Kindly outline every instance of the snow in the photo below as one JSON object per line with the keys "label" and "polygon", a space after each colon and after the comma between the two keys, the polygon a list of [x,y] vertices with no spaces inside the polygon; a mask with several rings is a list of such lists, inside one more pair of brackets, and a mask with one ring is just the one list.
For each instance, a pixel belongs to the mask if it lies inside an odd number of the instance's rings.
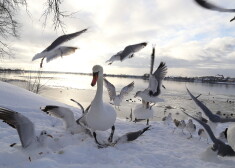
{"label": "snow", "polygon": [[[211,143],[208,145],[205,139],[200,141],[197,133],[193,134],[193,139],[187,139],[189,134],[184,135],[180,130],[176,130],[173,135],[172,132],[174,127],[172,123],[168,126],[159,121],[150,121],[151,129],[145,133],[136,140],[131,142],[117,145],[116,146],[99,149],[92,138],[88,135],[83,133],[72,135],[65,131],[62,121],[56,118],[47,115],[39,110],[40,106],[51,105],[58,105],[68,107],[73,111],[77,119],[81,114],[80,109],[50,100],[17,87],[0,81],[0,106],[6,107],[21,113],[34,122],[37,135],[42,130],[47,130],[47,132],[53,136],[53,139],[49,138],[47,145],[36,150],[24,149],[21,148],[20,141],[16,131],[5,123],[0,122],[0,168],[26,168],[30,167],[37,168],[41,167],[52,168],[92,168],[90,167],[99,168],[144,168],[172,168],[170,167],[193,168],[203,167],[212,168],[225,168],[234,167],[235,161],[234,157],[220,157],[210,150]],[[138,123],[128,122],[126,120],[116,119],[116,130],[114,135],[114,139],[128,132],[136,131],[145,127],[145,122]],[[110,130],[103,132],[98,132],[98,141],[107,141]],[[225,127],[221,123],[216,129],[221,130]],[[18,144],[13,147],[8,146],[15,142]],[[196,122],[197,129],[201,128]]]}

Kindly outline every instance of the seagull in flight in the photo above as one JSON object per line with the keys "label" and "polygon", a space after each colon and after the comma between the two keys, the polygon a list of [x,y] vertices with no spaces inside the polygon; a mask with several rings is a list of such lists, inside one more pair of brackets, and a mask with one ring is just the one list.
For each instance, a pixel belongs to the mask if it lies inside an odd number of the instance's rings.
{"label": "seagull in flight", "polygon": [[191,94],[191,93],[187,88],[187,91],[192,99],[200,108],[209,119],[211,122],[216,123],[222,123],[231,122],[235,122],[235,119],[231,118],[223,118],[220,116],[212,113],[204,104]]}
{"label": "seagull in flight", "polygon": [[134,82],[132,82],[126,86],[122,88],[119,94],[116,94],[116,90],[115,86],[111,83],[105,78],[104,79],[104,83],[106,88],[107,88],[110,99],[110,101],[113,101],[114,106],[115,104],[115,109],[117,105],[119,110],[120,110],[119,107],[124,97],[125,96],[126,96],[133,90],[134,86]]}
{"label": "seagull in flight", "polygon": [[143,91],[137,91],[135,97],[140,97],[147,102],[151,102],[155,103],[160,100],[159,99],[158,97],[160,94],[161,93],[162,81],[165,77],[167,73],[167,67],[165,63],[161,61],[158,67],[154,73],[153,72],[154,63],[155,55],[155,48],[153,45],[153,50],[151,56],[151,62],[149,78],[149,84],[148,88]]}
{"label": "seagull in flight", "polygon": [[124,50],[120,51],[116,54],[112,56],[109,60],[108,60],[105,62],[109,64],[107,65],[111,65],[114,61],[121,61],[121,63],[124,59],[129,58],[135,57],[134,56],[134,54],[142,49],[146,46],[147,46],[147,42],[142,42],[144,43],[133,44],[135,45],[130,45],[125,47]]}
{"label": "seagull in flight", "polygon": [[47,62],[49,62],[54,59],[58,57],[60,57],[64,56],[69,55],[75,52],[76,49],[78,49],[77,47],[65,46],[60,46],[61,44],[73,39],[78,36],[82,34],[87,31],[87,29],[83,29],[83,30],[73,33],[69,34],[66,34],[59,37],[44,50],[40,53],[36,54],[32,59],[32,61],[36,60],[37,59],[42,58],[41,61],[40,66],[42,69],[42,66],[44,58],[46,58]]}
{"label": "seagull in flight", "polygon": [[[235,9],[228,9],[221,7],[217,5],[215,5],[212,3],[205,0],[194,0],[197,4],[204,8],[211,10],[222,12],[235,12]],[[231,23],[234,19],[235,21],[235,17],[230,20]]]}
{"label": "seagull in flight", "polygon": [[209,125],[208,125],[204,122],[197,118],[190,115],[185,112],[184,112],[186,115],[192,118],[198,122],[198,123],[202,125],[207,132],[211,139],[214,144],[213,145],[212,149],[213,151],[217,151],[217,155],[224,156],[222,157],[227,156],[235,156],[235,152],[230,145],[226,144],[222,141],[216,138],[214,134]]}
{"label": "seagull in flight", "polygon": [[38,136],[35,135],[35,130],[33,122],[23,115],[19,113],[12,110],[6,108],[0,107],[0,119],[2,120],[10,126],[16,129],[18,133],[22,146],[22,148],[28,148],[32,146],[37,146],[35,147],[43,146],[45,143],[46,137],[49,137],[54,138],[49,134],[45,131],[46,130],[41,131],[40,135]]}

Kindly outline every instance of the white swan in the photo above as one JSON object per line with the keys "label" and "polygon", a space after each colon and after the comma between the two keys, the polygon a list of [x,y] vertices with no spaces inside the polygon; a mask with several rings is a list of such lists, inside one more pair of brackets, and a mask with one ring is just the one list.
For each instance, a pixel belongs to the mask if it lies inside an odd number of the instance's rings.
{"label": "white swan", "polygon": [[98,145],[102,145],[97,141],[95,131],[105,131],[109,129],[109,128],[113,128],[109,138],[109,142],[112,142],[114,132],[115,128],[114,124],[116,120],[116,112],[114,108],[110,105],[103,102],[103,70],[102,66],[98,65],[95,65],[92,70],[93,70],[93,79],[91,85],[95,86],[97,82],[97,88],[95,97],[94,98],[91,103],[90,107],[86,114],[84,116],[85,121],[88,127],[92,130],[95,141]]}

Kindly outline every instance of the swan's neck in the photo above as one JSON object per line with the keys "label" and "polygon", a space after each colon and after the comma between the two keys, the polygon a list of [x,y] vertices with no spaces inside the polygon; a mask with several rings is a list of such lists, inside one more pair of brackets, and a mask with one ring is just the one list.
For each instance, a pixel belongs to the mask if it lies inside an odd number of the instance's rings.
{"label": "swan's neck", "polygon": [[97,81],[97,88],[95,97],[93,101],[94,101],[94,103],[100,104],[98,103],[103,103],[103,76],[104,75],[100,74]]}

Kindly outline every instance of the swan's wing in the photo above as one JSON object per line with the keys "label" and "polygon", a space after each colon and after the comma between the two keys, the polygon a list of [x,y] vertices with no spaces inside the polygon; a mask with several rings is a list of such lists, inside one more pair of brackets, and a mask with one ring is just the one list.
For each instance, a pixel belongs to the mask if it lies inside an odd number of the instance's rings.
{"label": "swan's wing", "polygon": [[223,8],[217,5],[215,5],[205,0],[195,0],[196,3],[202,7],[208,9],[217,11],[222,12],[235,12],[235,9],[229,9]]}
{"label": "swan's wing", "polygon": [[220,117],[219,116],[212,113],[203,103],[193,96],[189,90],[187,88],[187,91],[192,99],[201,109],[209,119],[210,121],[214,122],[218,122],[220,121]]}
{"label": "swan's wing", "polygon": [[121,89],[120,94],[120,98],[122,98],[127,95],[133,90],[134,86],[134,81],[132,82],[126,86]]}
{"label": "swan's wing", "polygon": [[47,62],[49,62],[59,57],[60,57],[72,54],[73,53],[74,53],[77,48],[78,47],[72,47],[63,46],[59,47],[50,51],[50,53],[49,51],[47,56],[46,54],[46,58]]}
{"label": "swan's wing", "polygon": [[156,85],[157,89],[155,90],[157,90],[155,94],[155,96],[159,95],[161,91],[160,88],[161,90],[161,85],[162,81],[165,77],[167,73],[167,67],[165,63],[164,62],[160,62],[160,63],[157,69],[154,73],[155,74],[153,74],[155,78],[157,81],[157,87]]}
{"label": "swan's wing", "polygon": [[48,114],[61,119],[63,120],[66,126],[66,128],[72,127],[74,125],[75,121],[74,113],[68,108],[60,106],[47,105],[47,106],[39,108],[42,110],[42,111]]}
{"label": "swan's wing", "polygon": [[130,45],[126,47],[125,48],[121,54],[120,52],[120,59],[122,62],[122,60],[130,55],[134,54],[134,53],[139,51],[147,45],[147,43],[145,42],[141,43],[132,45]]}
{"label": "swan's wing", "polygon": [[33,124],[28,118],[21,114],[12,110],[0,107],[0,119],[2,120],[17,130],[23,149],[24,148],[30,145],[33,141],[36,136],[35,135],[34,125]]}
{"label": "swan's wing", "polygon": [[67,41],[71,40],[76,37],[80,35],[86,31],[87,31],[87,29],[83,29],[83,30],[73,33],[69,34],[66,34],[59,37],[49,46],[42,52],[49,51],[55,48],[61,44]]}
{"label": "swan's wing", "polygon": [[107,88],[110,99],[110,100],[114,100],[114,99],[116,96],[116,91],[115,86],[111,83],[105,78],[104,79],[105,87]]}
{"label": "swan's wing", "polygon": [[84,107],[77,101],[73,99],[69,99],[72,101],[76,103],[81,109],[83,114],[84,114],[85,110],[84,112]]}

